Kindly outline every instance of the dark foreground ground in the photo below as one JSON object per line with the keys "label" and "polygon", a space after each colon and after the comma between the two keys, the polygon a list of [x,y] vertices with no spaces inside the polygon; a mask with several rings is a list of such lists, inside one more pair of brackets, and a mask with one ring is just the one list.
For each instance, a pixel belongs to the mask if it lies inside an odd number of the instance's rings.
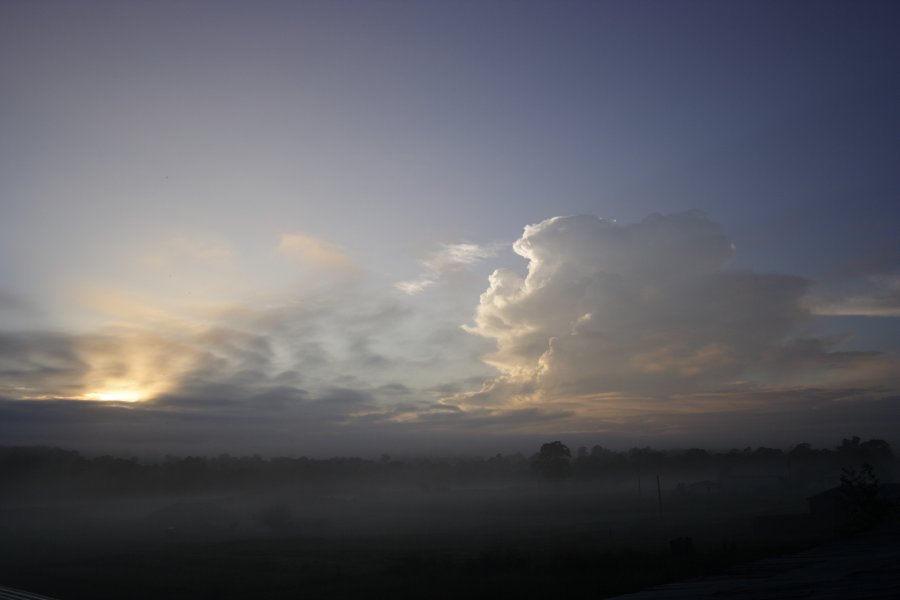
{"label": "dark foreground ground", "polygon": [[657,587],[637,593],[620,596],[614,600],[691,600],[714,599],[781,600],[791,598],[814,600],[894,600],[900,597],[900,526],[894,525],[851,540],[827,544],[804,552],[754,562],[729,569],[720,575],[689,580]]}
{"label": "dark foreground ground", "polygon": [[[0,584],[66,600],[92,599],[373,598],[485,598],[610,597],[673,581],[714,574],[738,564],[801,550],[822,542],[822,537],[761,538],[750,531],[753,515],[790,510],[783,500],[701,497],[667,498],[664,517],[660,519],[656,497],[573,486],[569,489],[469,489],[437,494],[383,493],[377,495],[323,494],[306,497],[168,497],[129,502],[74,504],[50,500],[40,505],[6,506],[0,514]],[[674,553],[669,542],[676,537],[691,537],[692,549]]]}

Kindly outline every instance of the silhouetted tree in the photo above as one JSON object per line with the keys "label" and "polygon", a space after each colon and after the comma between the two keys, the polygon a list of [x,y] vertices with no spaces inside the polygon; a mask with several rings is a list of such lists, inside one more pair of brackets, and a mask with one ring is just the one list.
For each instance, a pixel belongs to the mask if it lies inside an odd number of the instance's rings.
{"label": "silhouetted tree", "polygon": [[559,481],[569,476],[571,471],[571,453],[568,447],[559,441],[553,441],[542,445],[538,454],[535,455],[532,460],[532,468],[541,474],[542,476],[551,481]]}
{"label": "silhouetted tree", "polygon": [[840,491],[845,500],[848,511],[848,533],[867,530],[878,524],[886,515],[888,506],[881,494],[879,482],[871,465],[863,464],[861,469],[845,468],[840,478]]}
{"label": "silhouetted tree", "polygon": [[880,439],[873,439],[859,444],[859,450],[863,459],[869,464],[875,464],[893,459],[893,452],[888,442]]}
{"label": "silhouetted tree", "polygon": [[594,445],[591,449],[590,453],[592,458],[603,459],[608,461],[612,459],[612,457],[616,455],[613,451],[599,445]]}

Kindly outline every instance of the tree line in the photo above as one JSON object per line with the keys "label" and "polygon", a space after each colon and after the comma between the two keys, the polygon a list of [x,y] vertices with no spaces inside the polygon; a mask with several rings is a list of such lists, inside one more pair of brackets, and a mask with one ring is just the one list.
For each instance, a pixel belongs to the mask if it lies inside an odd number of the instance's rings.
{"label": "tree line", "polygon": [[154,463],[109,455],[89,457],[73,450],[44,446],[0,447],[0,488],[5,499],[67,495],[120,495],[154,493],[193,493],[278,488],[309,488],[358,484],[416,487],[424,491],[440,491],[468,485],[521,485],[543,480],[554,482],[614,482],[662,474],[669,485],[689,485],[697,478],[721,491],[766,487],[816,490],[834,485],[844,469],[871,465],[882,481],[896,481],[900,464],[886,440],[851,437],[832,448],[814,448],[808,443],[797,444],[786,450],[764,447],[737,449],[721,452],[702,449],[658,450],[644,446],[618,452],[599,445],[571,450],[561,441],[546,442],[531,457],[520,453],[476,458],[393,458],[385,454],[377,459],[342,457],[315,459],[306,457],[214,456],[168,456]]}

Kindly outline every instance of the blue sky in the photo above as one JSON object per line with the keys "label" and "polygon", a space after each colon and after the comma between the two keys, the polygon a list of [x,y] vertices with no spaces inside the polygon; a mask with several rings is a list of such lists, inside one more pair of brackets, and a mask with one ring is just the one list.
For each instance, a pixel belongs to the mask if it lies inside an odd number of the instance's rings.
{"label": "blue sky", "polygon": [[[900,265],[898,182],[897,8],[888,2],[216,2],[5,2],[0,9],[0,333],[0,395],[9,414],[0,441],[44,443],[63,432],[69,444],[85,443],[96,423],[121,420],[142,433],[141,444],[214,449],[234,439],[233,426],[247,449],[324,452],[348,438],[360,440],[358,452],[391,445],[414,452],[413,437],[441,435],[448,449],[475,435],[485,447],[556,433],[624,444],[717,444],[742,427],[747,442],[827,441],[841,435],[887,435],[897,423],[882,416],[896,402]],[[792,427],[787,418],[804,392],[820,419]],[[161,438],[159,419],[179,422],[177,439]],[[92,440],[115,449],[126,442],[106,430]],[[838,431],[849,405],[858,420],[855,431]],[[663,293],[664,302],[629,312]],[[249,414],[258,425],[239,428]]]}

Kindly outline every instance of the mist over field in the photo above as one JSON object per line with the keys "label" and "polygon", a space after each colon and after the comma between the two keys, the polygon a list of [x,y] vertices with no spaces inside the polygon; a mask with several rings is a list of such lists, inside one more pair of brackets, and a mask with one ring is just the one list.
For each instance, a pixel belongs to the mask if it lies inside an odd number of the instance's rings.
{"label": "mist over field", "polygon": [[[848,438],[830,450],[799,444],[788,450],[761,447],[717,453],[698,448],[664,452],[645,447],[616,452],[598,445],[571,450],[560,441],[546,442],[534,453],[486,457],[397,459],[384,455],[374,460],[346,457],[323,459],[247,456],[167,457],[151,464],[114,456],[85,457],[74,451],[42,447],[0,447],[0,483],[5,491],[0,506],[0,575],[6,585],[71,599],[131,597],[238,598],[253,595],[284,599],[302,593],[342,597],[390,594],[402,597],[454,597],[474,587],[480,596],[498,592],[533,598],[557,591],[562,577],[569,593],[591,593],[605,597],[680,578],[713,573],[731,565],[859,534],[894,514],[891,503],[869,505],[852,494],[872,484],[888,491],[900,470],[900,462],[885,441]],[[810,497],[836,490],[855,505],[847,515],[821,511]]]}

